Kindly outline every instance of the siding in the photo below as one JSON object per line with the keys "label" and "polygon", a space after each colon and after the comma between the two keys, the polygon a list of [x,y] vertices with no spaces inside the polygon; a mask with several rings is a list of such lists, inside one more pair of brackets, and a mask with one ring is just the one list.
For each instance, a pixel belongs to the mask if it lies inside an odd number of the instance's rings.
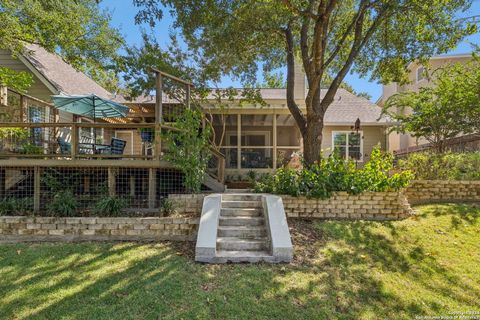
{"label": "siding", "polygon": [[[24,71],[28,72],[33,75],[33,79],[34,81],[31,87],[28,89],[27,94],[36,98],[43,100],[47,102],[51,102],[51,95],[56,94],[56,92],[51,92],[43,82],[36,76],[17,58],[12,57],[9,51],[7,50],[0,49],[0,66],[9,68],[16,71]],[[58,116],[58,122],[73,122],[73,115],[70,113],[59,111]]]}
{"label": "siding", "polygon": [[[384,132],[384,128],[379,126],[371,126],[362,128],[363,136],[363,148],[364,160],[368,160],[372,150],[375,146],[379,144],[383,150],[385,150],[386,144],[386,136]],[[332,150],[332,131],[351,131],[351,127],[341,126],[329,126],[324,128],[323,133],[322,145],[322,149],[325,155],[331,154]]]}
{"label": "siding", "polygon": [[[39,78],[33,75],[34,84],[28,89],[27,94],[42,100],[49,102],[52,100],[50,96],[55,93],[53,93],[43,84]],[[11,56],[9,51],[0,49],[0,66],[9,68],[16,71],[26,71],[31,73],[29,69],[18,59]]]}

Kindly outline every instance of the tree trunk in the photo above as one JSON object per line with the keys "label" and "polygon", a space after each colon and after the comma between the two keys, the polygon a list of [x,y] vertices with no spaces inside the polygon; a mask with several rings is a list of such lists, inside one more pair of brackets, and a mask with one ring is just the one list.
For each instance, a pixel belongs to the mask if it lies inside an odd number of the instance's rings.
{"label": "tree trunk", "polygon": [[321,157],[321,149],[323,134],[322,136],[323,126],[323,115],[312,114],[314,115],[307,115],[307,126],[305,134],[303,138],[304,158],[305,164],[310,165],[319,161]]}

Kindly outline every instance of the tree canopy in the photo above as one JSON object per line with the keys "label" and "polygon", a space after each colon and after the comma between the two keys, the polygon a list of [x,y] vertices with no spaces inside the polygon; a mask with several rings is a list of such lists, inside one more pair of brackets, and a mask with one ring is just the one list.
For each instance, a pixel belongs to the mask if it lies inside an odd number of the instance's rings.
{"label": "tree canopy", "polygon": [[[137,20],[154,24],[157,19],[162,18],[162,4],[171,9],[177,27],[191,50],[199,54],[204,67],[213,75],[226,74],[233,75],[253,83],[260,61],[267,71],[287,65],[287,104],[304,138],[304,156],[307,164],[318,160],[320,156],[324,115],[348,72],[353,71],[365,77],[369,75],[372,80],[404,82],[407,62],[446,52],[453,47],[465,36],[475,31],[475,27],[455,19],[456,13],[469,9],[472,0],[290,0],[284,1],[262,0],[236,0],[232,1],[210,0],[194,0],[186,2],[181,0],[133,0],[139,8]],[[307,77],[308,91],[303,104],[297,103],[305,97],[294,97],[294,68],[296,59],[300,60]],[[331,75],[332,79],[324,95],[319,94],[325,74]]]}
{"label": "tree canopy", "polygon": [[[113,90],[117,85],[115,73],[112,68],[117,56],[117,51],[125,43],[119,31],[109,25],[111,18],[108,12],[100,10],[97,0],[1,0],[0,5],[0,48],[9,50],[15,55],[21,52],[25,52],[25,43],[37,44],[52,52],[56,52],[77,69],[86,73],[108,89]],[[0,71],[0,79],[13,76]]]}

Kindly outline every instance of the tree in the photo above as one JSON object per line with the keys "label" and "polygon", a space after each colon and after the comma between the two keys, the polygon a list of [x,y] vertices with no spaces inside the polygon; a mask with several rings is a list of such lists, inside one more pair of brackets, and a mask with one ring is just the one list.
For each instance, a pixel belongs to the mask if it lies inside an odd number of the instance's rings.
{"label": "tree", "polygon": [[[25,49],[25,43],[37,44],[52,52],[56,52],[77,69],[87,74],[111,91],[117,88],[116,74],[111,70],[117,56],[117,51],[124,43],[119,31],[109,25],[111,19],[108,12],[101,11],[96,0],[1,0],[0,5],[0,48],[10,50],[14,56],[20,53],[29,54]],[[0,78],[5,77],[7,73],[0,71]]]}
{"label": "tree", "polygon": [[[287,65],[287,105],[303,136],[305,161],[309,164],[320,159],[322,135],[325,113],[333,101],[336,93],[348,72],[354,71],[365,77],[371,71],[371,78],[386,81],[405,81],[405,66],[409,61],[444,52],[451,48],[466,35],[474,32],[475,28],[453,19],[458,10],[466,10],[472,5],[470,0],[325,0],[287,0],[283,1],[263,0],[206,1],[196,0],[186,2],[181,0],[132,0],[140,8],[137,21],[146,21],[153,25],[157,19],[162,17],[162,4],[170,7],[175,18],[175,26],[181,29],[183,37],[191,49],[202,54],[204,62],[212,72],[222,72],[248,79],[255,78],[258,61],[273,69]],[[294,96],[294,68],[296,58],[300,59],[306,74],[308,86],[304,112]],[[323,76],[329,72],[333,79],[324,94],[320,95]]]}
{"label": "tree", "polygon": [[382,112],[398,122],[394,130],[404,133],[408,132],[414,137],[422,137],[431,143],[434,149],[440,153],[445,151],[445,141],[464,133],[478,133],[480,129],[480,63],[475,56],[471,62],[464,64],[458,63],[449,65],[431,72],[432,86],[422,88],[417,92],[408,92],[396,94],[388,99]]}

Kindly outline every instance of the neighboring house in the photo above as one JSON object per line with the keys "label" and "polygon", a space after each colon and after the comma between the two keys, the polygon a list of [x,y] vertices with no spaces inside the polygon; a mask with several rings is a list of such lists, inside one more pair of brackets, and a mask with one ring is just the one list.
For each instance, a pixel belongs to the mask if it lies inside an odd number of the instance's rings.
{"label": "neighboring house", "polygon": [[[422,65],[415,62],[410,63],[407,67],[409,71],[408,76],[409,83],[405,85],[400,85],[396,83],[391,83],[383,86],[383,95],[377,100],[377,104],[381,107],[383,107],[388,98],[395,94],[405,92],[417,92],[421,87],[432,86],[432,81],[427,78],[425,70],[428,67],[430,73],[449,64],[458,63],[466,63],[472,59],[472,54],[455,54],[453,55],[445,55],[435,56],[431,58],[426,65]],[[408,148],[416,147],[427,143],[426,139],[412,137],[410,134],[403,134],[391,133],[389,137],[389,151],[405,150]]]}
{"label": "neighboring house", "polygon": [[[302,137],[286,105],[286,89],[261,89],[261,94],[268,106],[247,104],[236,101],[228,103],[228,107],[222,109],[215,107],[214,101],[203,106],[204,112],[212,115],[216,143],[226,158],[226,175],[244,175],[250,170],[267,171],[277,168],[289,162],[293,153],[302,151]],[[325,115],[325,127],[323,133],[322,148],[326,156],[336,147],[342,155],[356,160],[360,163],[366,161],[374,146],[379,145],[384,149],[388,149],[387,129],[389,122],[385,119],[379,119],[381,108],[364,98],[358,97],[343,89],[339,89],[332,104]],[[84,74],[75,70],[58,56],[48,52],[41,47],[30,45],[31,54],[12,58],[9,52],[0,50],[0,65],[23,71],[30,71],[34,76],[35,81],[27,94],[49,102],[51,95],[58,94],[76,95],[93,93],[103,98],[113,98],[108,92]],[[117,96],[112,99],[131,107],[130,121],[137,123],[154,123],[155,97],[148,96],[129,101]],[[133,155],[141,155],[144,151],[139,131],[123,129],[112,132],[98,132],[97,136],[105,137],[114,135],[127,141],[126,152]],[[295,96],[299,105],[304,107],[306,92],[305,76],[299,67],[295,72],[296,77]],[[164,105],[163,109],[165,121],[173,121],[175,112],[180,107],[178,102],[169,99],[164,96],[163,101]],[[61,112],[55,116],[55,122],[78,122],[92,120]],[[352,129],[358,117],[362,123],[358,134]],[[44,117],[49,120],[49,114]]]}

